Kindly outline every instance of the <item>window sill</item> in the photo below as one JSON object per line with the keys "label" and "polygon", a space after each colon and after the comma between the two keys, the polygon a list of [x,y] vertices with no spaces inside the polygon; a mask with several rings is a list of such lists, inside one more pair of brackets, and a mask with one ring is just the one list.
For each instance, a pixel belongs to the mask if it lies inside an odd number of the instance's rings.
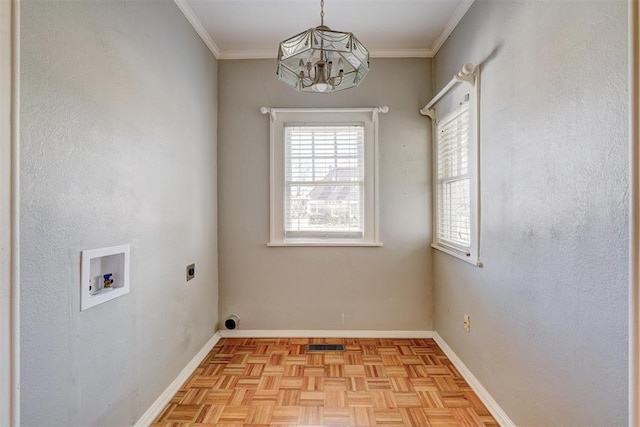
{"label": "window sill", "polygon": [[320,240],[316,241],[304,240],[288,240],[290,241],[276,242],[271,242],[267,243],[267,247],[383,247],[383,242],[371,242],[349,241],[340,241]]}
{"label": "window sill", "polygon": [[431,247],[437,250],[445,253],[454,257],[462,260],[478,267],[483,267],[482,262],[477,258],[470,256],[468,256],[464,253],[440,246],[436,244],[432,243]]}

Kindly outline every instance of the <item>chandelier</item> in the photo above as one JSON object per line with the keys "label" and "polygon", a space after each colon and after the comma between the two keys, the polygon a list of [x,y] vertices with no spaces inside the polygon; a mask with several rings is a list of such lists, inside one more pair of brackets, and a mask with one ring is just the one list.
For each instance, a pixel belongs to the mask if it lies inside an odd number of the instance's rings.
{"label": "chandelier", "polygon": [[332,30],[324,24],[324,0],[321,0],[321,25],[307,30],[281,42],[279,46],[277,75],[280,80],[301,92],[322,93],[331,93],[351,88],[358,86],[369,70],[369,54],[367,49],[352,33]]}

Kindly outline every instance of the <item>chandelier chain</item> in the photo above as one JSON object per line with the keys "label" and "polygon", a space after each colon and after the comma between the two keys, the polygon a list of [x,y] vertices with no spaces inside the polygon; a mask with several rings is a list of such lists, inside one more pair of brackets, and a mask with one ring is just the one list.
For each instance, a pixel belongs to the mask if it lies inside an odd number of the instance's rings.
{"label": "chandelier chain", "polygon": [[321,19],[321,26],[325,25],[324,24],[324,0],[321,0],[321,15],[320,13]]}

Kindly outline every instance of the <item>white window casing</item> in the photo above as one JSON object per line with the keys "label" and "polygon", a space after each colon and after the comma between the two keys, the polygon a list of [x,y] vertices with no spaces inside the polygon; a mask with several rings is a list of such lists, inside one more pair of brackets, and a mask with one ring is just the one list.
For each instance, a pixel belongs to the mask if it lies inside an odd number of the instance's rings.
{"label": "white window casing", "polygon": [[479,69],[467,63],[460,72],[420,112],[432,118],[433,146],[433,241],[431,247],[475,265],[482,266],[480,259],[480,183],[479,142]]}
{"label": "white window casing", "polygon": [[341,109],[291,109],[262,107],[261,112],[270,116],[270,236],[267,246],[381,246],[379,239],[378,196],[377,124],[379,112],[386,113],[389,107]]}

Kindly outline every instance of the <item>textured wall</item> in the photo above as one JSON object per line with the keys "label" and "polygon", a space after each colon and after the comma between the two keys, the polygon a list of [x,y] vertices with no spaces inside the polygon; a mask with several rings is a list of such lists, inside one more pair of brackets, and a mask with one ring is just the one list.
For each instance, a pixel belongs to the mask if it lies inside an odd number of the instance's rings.
{"label": "textured wall", "polygon": [[[22,108],[21,113],[21,320],[22,420],[24,426],[127,425],[134,423],[213,334],[217,317],[216,167],[217,63],[172,1],[149,2],[117,1],[21,1]],[[131,243],[131,293],[80,313],[79,309],[80,250]],[[185,266],[192,261],[197,263],[196,279],[185,284]]]}
{"label": "textured wall", "polygon": [[[485,268],[477,268],[442,253],[434,253],[436,329],[518,425],[614,426],[627,424],[628,148],[627,1],[538,1],[516,2],[477,0],[435,58],[436,90],[444,86],[465,62],[482,63],[481,106],[482,221],[480,251]],[[463,332],[463,313],[471,314],[471,334]]]}
{"label": "textured wall", "polygon": [[[419,330],[432,329],[432,312],[430,254],[430,152],[428,120],[417,113],[431,92],[430,59],[373,59],[371,71],[359,88],[330,95],[299,94],[276,79],[274,60],[220,61],[219,176],[220,317],[236,312],[241,318],[240,327],[247,329],[326,329]],[[303,247],[266,248],[269,235],[269,118],[259,113],[259,106],[284,107],[366,107],[388,105],[391,112],[380,116],[379,128],[380,176],[380,232],[384,248],[361,247],[333,248]]]}

